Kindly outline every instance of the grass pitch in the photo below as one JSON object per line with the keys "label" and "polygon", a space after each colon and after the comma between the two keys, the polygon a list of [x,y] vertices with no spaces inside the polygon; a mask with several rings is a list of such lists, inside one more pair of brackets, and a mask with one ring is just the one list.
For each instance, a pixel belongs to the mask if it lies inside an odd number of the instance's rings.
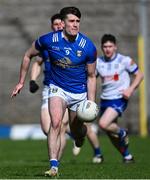
{"label": "grass pitch", "polygon": [[[106,136],[100,136],[100,140],[102,151],[104,156],[104,160],[103,164],[93,164],[92,161],[93,152],[91,147],[87,139],[79,155],[74,157],[72,154],[72,141],[68,140],[64,155],[61,161],[61,164],[59,169],[60,175],[57,179],[150,179],[150,137],[145,138],[141,138],[137,136],[130,136],[130,150],[133,154],[135,158],[135,163],[131,164],[122,164],[122,158],[118,152],[114,148]],[[0,179],[48,179],[50,178],[44,177],[44,173],[49,167],[47,152],[47,144],[46,140],[32,140],[18,141],[4,140],[0,140]]]}

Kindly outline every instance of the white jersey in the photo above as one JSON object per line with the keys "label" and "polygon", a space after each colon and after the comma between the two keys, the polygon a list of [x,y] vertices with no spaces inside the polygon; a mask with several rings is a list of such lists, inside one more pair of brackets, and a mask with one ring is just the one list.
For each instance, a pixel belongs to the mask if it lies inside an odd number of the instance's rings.
{"label": "white jersey", "polygon": [[125,56],[121,54],[116,54],[116,55],[112,60],[108,61],[105,60],[104,56],[97,58],[97,68],[96,66],[97,72],[100,76],[102,80],[102,85],[101,83],[102,89],[101,98],[104,99],[117,99],[122,98],[122,94],[121,91],[128,88],[130,84],[130,80],[129,73],[135,73],[138,69],[137,64],[135,64],[131,58],[127,56]]}

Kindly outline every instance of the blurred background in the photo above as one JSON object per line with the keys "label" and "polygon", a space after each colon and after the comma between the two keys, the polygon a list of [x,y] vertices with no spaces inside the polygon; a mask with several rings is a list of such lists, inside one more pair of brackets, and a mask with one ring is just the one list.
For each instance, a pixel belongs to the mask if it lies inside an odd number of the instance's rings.
{"label": "blurred background", "polygon": [[[101,36],[105,33],[110,33],[115,35],[118,41],[118,48],[119,52],[130,56],[139,64],[145,75],[145,79],[140,88],[135,93],[131,99],[128,108],[123,117],[120,123],[125,127],[128,128],[130,133],[137,134],[144,136],[148,134],[150,128],[149,127],[150,115],[148,111],[149,103],[150,87],[148,78],[150,74],[149,72],[150,64],[148,57],[150,57],[150,53],[149,49],[150,45],[150,23],[148,19],[150,15],[150,0],[41,0],[0,0],[0,126],[1,136],[6,137],[5,131],[9,132],[12,125],[24,124],[28,126],[30,124],[35,125],[39,124],[40,118],[41,93],[43,76],[42,73],[38,81],[41,89],[35,94],[31,94],[29,91],[29,73],[24,88],[16,98],[12,99],[10,97],[12,91],[19,79],[19,70],[24,53],[34,40],[39,36],[49,31],[50,31],[50,17],[55,13],[59,12],[59,10],[65,6],[75,6],[79,8],[82,14],[81,23],[81,32],[87,35],[96,44],[98,51],[98,55],[101,55],[100,42]],[[97,103],[99,103],[100,85],[100,81],[98,78],[97,83]]]}

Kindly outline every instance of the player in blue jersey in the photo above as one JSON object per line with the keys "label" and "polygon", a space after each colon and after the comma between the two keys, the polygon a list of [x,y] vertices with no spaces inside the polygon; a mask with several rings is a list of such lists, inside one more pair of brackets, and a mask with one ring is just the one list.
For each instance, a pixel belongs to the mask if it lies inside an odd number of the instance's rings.
{"label": "player in blue jersey", "polygon": [[61,10],[60,13],[62,16],[62,22],[64,27],[63,31],[52,32],[42,36],[34,42],[31,47],[26,52],[24,56],[20,71],[20,77],[19,82],[14,89],[11,96],[13,97],[17,95],[20,91],[23,88],[27,71],[32,57],[36,56],[44,50],[48,51],[49,58],[51,61],[50,84],[49,97],[49,110],[52,122],[50,128],[48,135],[48,144],[50,157],[50,170],[45,175],[56,176],[58,173],[58,164],[59,166],[58,157],[61,143],[60,138],[60,132],[62,121],[66,108],[69,108],[69,121],[71,132],[75,141],[76,146],[81,147],[83,143],[87,130],[86,126],[82,122],[77,119],[76,114],[76,110],[78,105],[84,100],[89,99],[95,102],[96,86],[96,75],[95,77],[96,61],[97,52],[95,46],[89,38],[79,32],[81,14],[78,8],[74,7],[66,7]]}
{"label": "player in blue jersey", "polygon": [[[50,118],[48,108],[48,93],[50,81],[49,80],[50,68],[50,64],[46,51],[43,58],[38,56],[37,55],[36,60],[33,64],[31,71],[31,80],[29,84],[30,86],[30,92],[35,93],[38,89],[39,87],[37,83],[36,84],[36,80],[39,75],[41,70],[41,66],[43,63],[44,61],[44,79],[43,84],[44,82],[44,88],[42,93],[42,97],[41,116],[41,125],[43,132],[47,135],[49,130],[50,124]],[[93,129],[94,125],[89,123],[87,124],[88,128],[87,133],[87,137],[89,141],[92,146],[94,152],[93,163],[101,163],[103,160],[103,158],[101,154],[101,151],[99,147],[99,141],[95,131]],[[64,116],[62,126],[61,133],[61,146],[59,156],[59,160],[61,156],[66,143],[66,138],[64,135],[66,131],[69,135],[70,133],[70,131],[68,125],[68,110],[67,110]],[[51,27],[53,31],[56,31],[62,29],[61,17],[60,14],[55,14],[51,19]],[[76,146],[74,142],[73,150],[72,148],[73,152],[74,155],[78,155],[80,152],[81,148]]]}
{"label": "player in blue jersey", "polygon": [[[97,65],[96,69],[102,80],[101,102],[100,106],[101,110],[101,116],[99,120],[99,126],[108,134],[112,141],[123,157],[123,162],[128,163],[133,162],[133,156],[129,153],[128,146],[128,134],[126,129],[119,127],[117,121],[119,117],[120,117],[127,107],[128,101],[136,89],[140,84],[143,78],[143,75],[139,69],[136,63],[128,56],[117,53],[116,39],[113,35],[109,34],[105,34],[101,40],[101,45],[104,56],[99,57],[97,60]],[[133,77],[132,82],[130,82],[130,73]]]}

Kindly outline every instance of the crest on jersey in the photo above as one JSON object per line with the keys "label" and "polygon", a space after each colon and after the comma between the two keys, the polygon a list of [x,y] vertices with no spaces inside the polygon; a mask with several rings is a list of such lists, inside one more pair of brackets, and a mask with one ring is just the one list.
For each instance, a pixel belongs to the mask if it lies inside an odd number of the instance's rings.
{"label": "crest on jersey", "polygon": [[80,50],[77,51],[77,56],[80,57],[81,57],[82,53],[82,51]]}
{"label": "crest on jersey", "polygon": [[56,46],[52,46],[52,49],[58,51],[60,51],[60,48]]}

